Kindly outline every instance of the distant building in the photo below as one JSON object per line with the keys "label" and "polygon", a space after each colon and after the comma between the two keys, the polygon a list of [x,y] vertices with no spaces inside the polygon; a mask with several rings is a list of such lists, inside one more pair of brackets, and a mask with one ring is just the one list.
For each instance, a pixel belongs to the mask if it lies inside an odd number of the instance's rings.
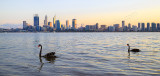
{"label": "distant building", "polygon": [[132,28],[134,32],[135,32],[139,31],[137,30],[137,26],[133,25]]}
{"label": "distant building", "polygon": [[157,31],[160,31],[160,23],[157,23]]}
{"label": "distant building", "polygon": [[156,23],[152,23],[152,32],[156,32]]}
{"label": "distant building", "polygon": [[66,28],[68,31],[69,27],[69,20],[66,20]]}
{"label": "distant building", "polygon": [[100,29],[99,28],[99,24],[97,22],[95,26],[96,30]]}
{"label": "distant building", "polygon": [[85,30],[92,30],[92,31],[96,30],[96,25],[86,25],[85,29],[86,28]]}
{"label": "distant building", "polygon": [[144,32],[145,30],[145,23],[142,23],[141,26],[142,27],[141,30],[142,31]]}
{"label": "distant building", "polygon": [[121,26],[119,29],[119,32],[123,32],[123,28]]}
{"label": "distant building", "polygon": [[53,27],[56,28],[55,23],[56,16],[54,16],[53,19]]}
{"label": "distant building", "polygon": [[109,32],[115,32],[115,27],[113,26],[109,26],[108,29]]}
{"label": "distant building", "polygon": [[150,29],[150,23],[147,23],[147,30],[149,33]]}
{"label": "distant building", "polygon": [[66,28],[64,24],[61,24],[61,30],[65,30]]}
{"label": "distant building", "polygon": [[128,27],[128,31],[131,31],[131,24],[129,22]]}
{"label": "distant building", "polygon": [[77,20],[76,19],[72,19],[72,28],[75,29],[77,28]]}
{"label": "distant building", "polygon": [[47,19],[47,15],[45,16],[44,25],[47,25],[48,24]]}
{"label": "distant building", "polygon": [[40,31],[39,22],[39,18],[38,14],[35,14],[34,17],[34,25],[36,29],[36,31]]}
{"label": "distant building", "polygon": [[56,30],[61,30],[61,25],[60,20],[56,20]]}
{"label": "distant building", "polygon": [[117,24],[112,25],[115,27],[115,31],[118,32],[120,27],[120,26],[121,25]]}
{"label": "distant building", "polygon": [[123,29],[124,32],[127,32],[128,29],[127,26],[124,26]]}
{"label": "distant building", "polygon": [[86,25],[85,28],[85,30],[90,30],[90,26],[88,25]]}
{"label": "distant building", "polygon": [[125,25],[125,21],[122,21],[122,27],[123,29]]}
{"label": "distant building", "polygon": [[23,30],[26,30],[27,26],[27,25],[26,21],[23,21]]}
{"label": "distant building", "polygon": [[100,29],[101,31],[105,31],[107,29],[107,25],[101,25]]}
{"label": "distant building", "polygon": [[142,23],[138,23],[138,29],[141,29],[141,26],[140,28],[141,24]]}
{"label": "distant building", "polygon": [[49,27],[53,27],[52,22],[48,22]]}

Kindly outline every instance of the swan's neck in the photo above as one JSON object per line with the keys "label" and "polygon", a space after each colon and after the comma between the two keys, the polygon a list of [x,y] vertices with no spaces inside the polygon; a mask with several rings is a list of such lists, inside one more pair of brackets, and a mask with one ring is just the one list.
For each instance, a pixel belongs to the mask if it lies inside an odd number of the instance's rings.
{"label": "swan's neck", "polygon": [[41,46],[39,54],[39,57],[41,57],[42,50],[42,46]]}
{"label": "swan's neck", "polygon": [[130,46],[128,46],[128,52],[130,52]]}

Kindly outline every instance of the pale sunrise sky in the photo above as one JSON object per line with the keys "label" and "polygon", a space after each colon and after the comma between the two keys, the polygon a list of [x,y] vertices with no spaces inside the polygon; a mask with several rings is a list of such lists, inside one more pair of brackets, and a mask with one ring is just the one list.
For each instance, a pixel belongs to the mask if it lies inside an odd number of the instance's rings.
{"label": "pale sunrise sky", "polygon": [[118,24],[116,23],[121,24],[121,21],[124,20],[126,21],[126,24],[130,23],[137,26],[138,22],[145,22],[143,23],[151,22],[160,23],[160,0],[1,0],[0,5],[0,25],[5,24],[22,24],[22,21],[26,20],[29,24],[33,25],[33,16],[34,14],[38,14],[40,18],[40,25],[42,26],[44,22],[45,15],[49,16],[48,17],[48,21],[52,21],[52,19],[56,13],[57,18],[55,18],[60,20],[62,24],[65,24],[65,21],[68,19],[71,26],[71,20],[74,18],[78,19],[77,20],[78,26],[81,26],[81,24],[85,24],[84,25],[88,24],[92,25],[97,23],[97,21],[100,25],[104,24],[110,26],[108,25]]}

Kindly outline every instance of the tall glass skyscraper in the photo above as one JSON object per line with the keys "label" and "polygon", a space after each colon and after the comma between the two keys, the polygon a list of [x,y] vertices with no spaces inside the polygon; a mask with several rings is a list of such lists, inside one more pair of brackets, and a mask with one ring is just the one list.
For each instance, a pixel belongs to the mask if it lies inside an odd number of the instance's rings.
{"label": "tall glass skyscraper", "polygon": [[152,23],[152,31],[155,32],[156,30],[156,23]]}
{"label": "tall glass skyscraper", "polygon": [[69,20],[66,20],[66,28],[69,29]]}
{"label": "tall glass skyscraper", "polygon": [[122,29],[125,25],[125,21],[122,21]]}
{"label": "tall glass skyscraper", "polygon": [[75,29],[76,29],[77,25],[77,20],[76,19],[72,19],[72,28]]}
{"label": "tall glass skyscraper", "polygon": [[141,26],[140,28],[140,23],[138,23],[138,27],[140,30]]}
{"label": "tall glass skyscraper", "polygon": [[157,23],[157,31],[160,31],[160,23]]}
{"label": "tall glass skyscraper", "polygon": [[38,14],[35,14],[34,17],[34,26],[36,27],[36,31],[39,31],[40,30],[39,23],[39,18]]}
{"label": "tall glass skyscraper", "polygon": [[141,26],[141,31],[145,31],[145,23],[142,23]]}
{"label": "tall glass skyscraper", "polygon": [[56,20],[56,28],[57,30],[61,30],[61,25],[60,20]]}
{"label": "tall glass skyscraper", "polygon": [[147,31],[150,31],[150,23],[147,23]]}
{"label": "tall glass skyscraper", "polygon": [[55,23],[56,16],[54,16],[53,19],[53,27],[56,28]]}
{"label": "tall glass skyscraper", "polygon": [[47,16],[48,15],[45,16],[44,25],[48,26],[46,25],[48,25]]}

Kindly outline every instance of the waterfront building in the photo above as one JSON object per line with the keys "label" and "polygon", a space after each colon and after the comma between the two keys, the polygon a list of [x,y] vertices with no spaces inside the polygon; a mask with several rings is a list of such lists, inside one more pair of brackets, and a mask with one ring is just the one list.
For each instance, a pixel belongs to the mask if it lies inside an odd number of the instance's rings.
{"label": "waterfront building", "polygon": [[68,31],[69,27],[69,20],[66,20],[66,28]]}
{"label": "waterfront building", "polygon": [[84,30],[96,30],[96,25],[86,25],[86,29]]}
{"label": "waterfront building", "polygon": [[149,33],[150,29],[150,23],[147,23],[147,30]]}
{"label": "waterfront building", "polygon": [[77,20],[76,19],[72,19],[72,29],[76,29],[77,27]]}
{"label": "waterfront building", "polygon": [[48,22],[49,27],[53,27],[52,22]]}
{"label": "waterfront building", "polygon": [[56,16],[54,16],[53,19],[53,27],[56,28],[55,25]]}
{"label": "waterfront building", "polygon": [[138,26],[134,25],[133,24],[132,29],[135,33],[136,32],[138,31],[137,27]]}
{"label": "waterfront building", "polygon": [[45,16],[44,25],[47,25],[48,24],[47,19],[47,15]]}
{"label": "waterfront building", "polygon": [[122,21],[122,27],[123,29],[125,25],[125,21]]}
{"label": "waterfront building", "polygon": [[61,25],[60,20],[56,20],[56,24],[55,22],[56,26],[56,30],[61,30]]}
{"label": "waterfront building", "polygon": [[89,30],[90,29],[89,25],[86,25],[85,28],[85,30]]}
{"label": "waterfront building", "polygon": [[157,23],[157,31],[160,31],[160,23]]}
{"label": "waterfront building", "polygon": [[119,32],[123,32],[123,28],[121,26],[119,29]]}
{"label": "waterfront building", "polygon": [[36,29],[36,31],[40,31],[39,22],[39,18],[38,14],[35,14],[34,17],[34,25]]}
{"label": "waterfront building", "polygon": [[115,31],[118,32],[120,27],[119,24],[114,24],[113,26],[115,27]]}
{"label": "waterfront building", "polygon": [[23,30],[26,30],[27,26],[27,25],[26,21],[23,21]]}
{"label": "waterfront building", "polygon": [[126,31],[130,31],[131,29],[131,24],[129,22],[128,26],[128,30]]}
{"label": "waterfront building", "polygon": [[105,31],[107,29],[107,25],[101,25],[100,29],[101,31]]}
{"label": "waterfront building", "polygon": [[99,29],[98,25],[99,27],[99,25],[100,24],[96,23],[95,27],[97,31]]}
{"label": "waterfront building", "polygon": [[123,29],[124,32],[127,32],[127,28],[128,30],[127,26],[124,26]]}
{"label": "waterfront building", "polygon": [[143,31],[144,33],[145,29],[145,23],[142,23],[141,26],[141,31]]}
{"label": "waterfront building", "polygon": [[113,26],[109,26],[108,29],[109,32],[115,32],[115,27]]}
{"label": "waterfront building", "polygon": [[155,32],[156,30],[156,23],[152,23],[152,32]]}
{"label": "waterfront building", "polygon": [[141,29],[141,23],[138,23],[138,29]]}

